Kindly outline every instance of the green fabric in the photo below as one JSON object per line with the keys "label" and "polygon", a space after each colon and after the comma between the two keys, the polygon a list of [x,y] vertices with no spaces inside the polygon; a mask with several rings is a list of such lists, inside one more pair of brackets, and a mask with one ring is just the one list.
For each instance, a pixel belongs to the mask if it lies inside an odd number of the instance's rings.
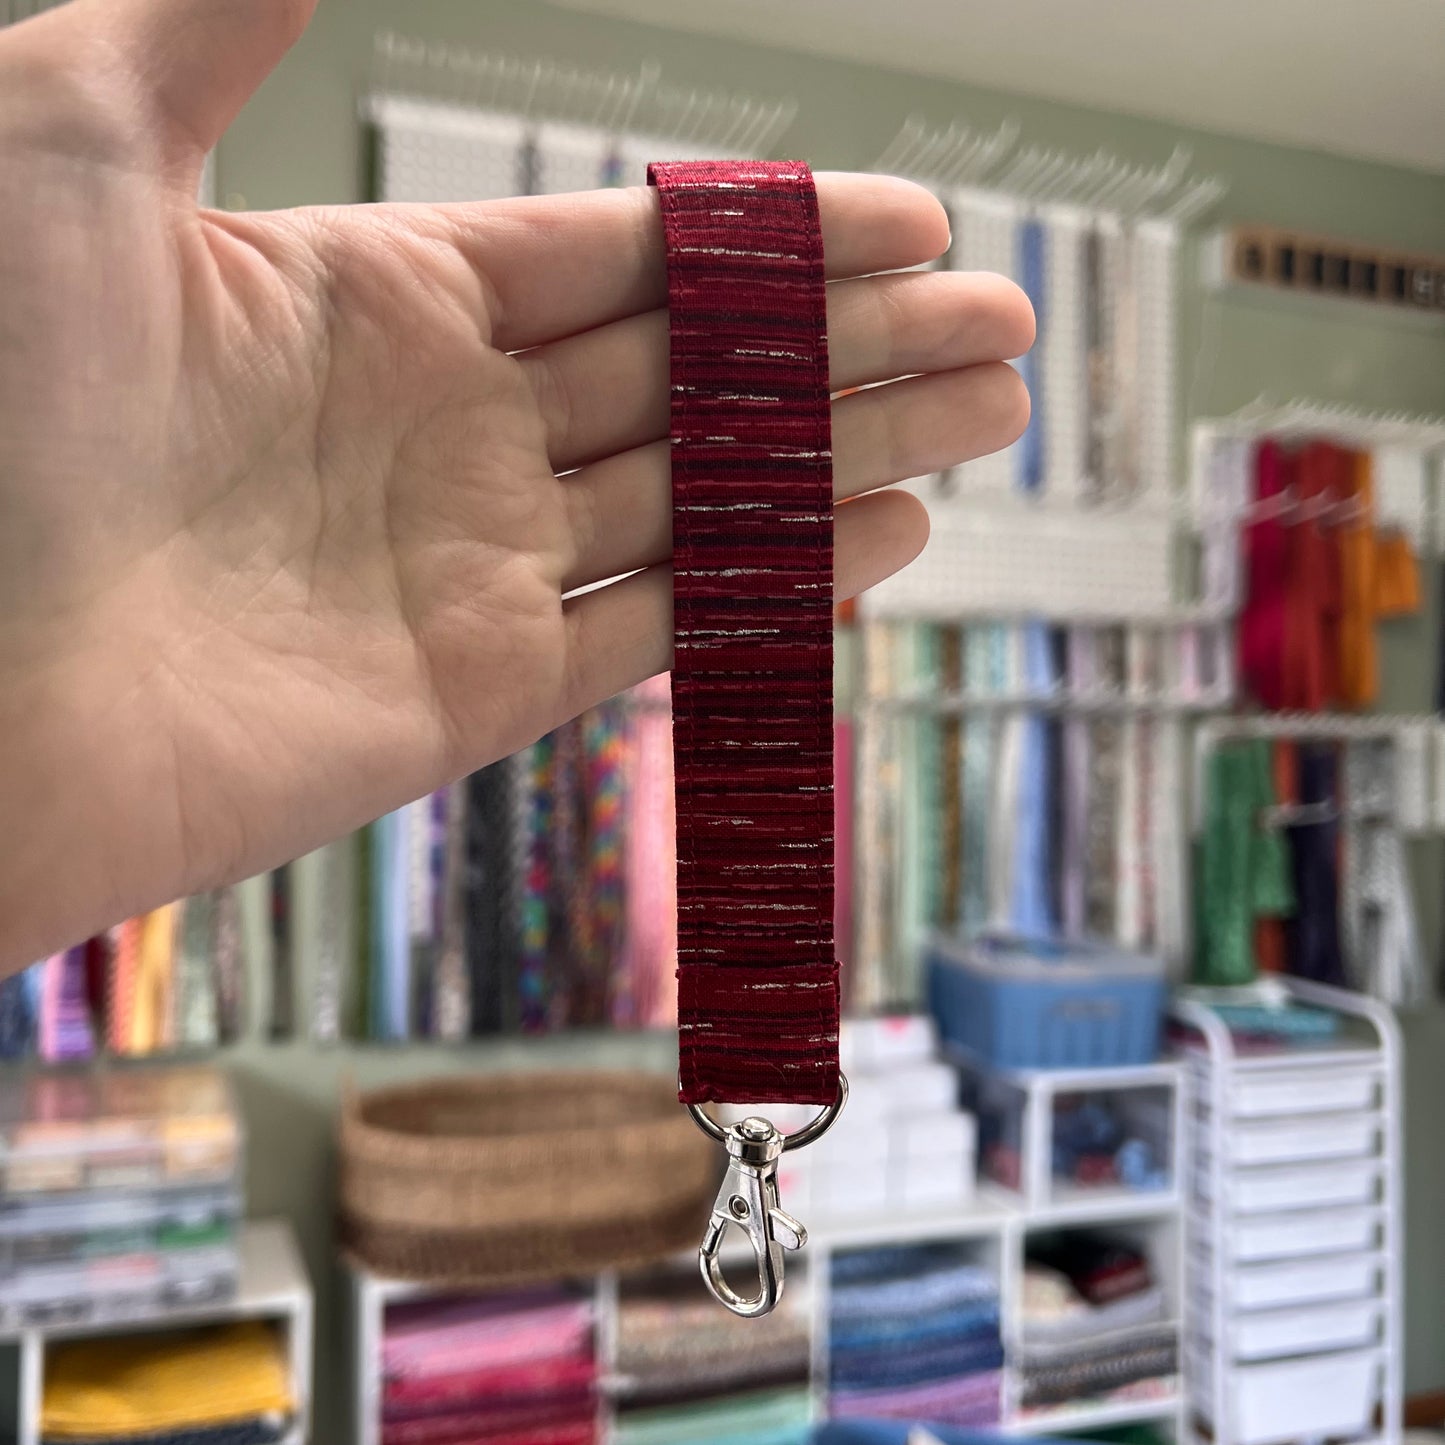
{"label": "green fabric", "polygon": [[1267,826],[1262,813],[1276,803],[1267,741],[1254,740],[1220,745],[1210,754],[1206,781],[1205,826],[1199,849],[1195,981],[1208,986],[1231,986],[1249,983],[1257,976],[1254,926],[1259,918],[1288,916],[1296,907],[1283,831]]}
{"label": "green fabric", "polygon": [[613,1435],[614,1445],[728,1445],[741,1438],[762,1445],[782,1445],[794,1439],[805,1439],[812,1414],[807,1391],[792,1389],[724,1397],[710,1397],[690,1404],[623,1412],[618,1418]]}

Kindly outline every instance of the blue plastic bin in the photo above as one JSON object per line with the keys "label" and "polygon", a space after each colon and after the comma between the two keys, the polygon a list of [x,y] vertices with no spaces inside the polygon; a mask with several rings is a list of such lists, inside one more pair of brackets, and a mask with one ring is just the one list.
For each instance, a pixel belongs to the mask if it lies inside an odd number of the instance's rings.
{"label": "blue plastic bin", "polygon": [[1103,944],[986,933],[966,942],[936,936],[928,946],[927,979],[930,1005],[943,1040],[997,1069],[1055,1069],[1124,1066],[1153,1062],[1159,1055],[1167,988],[1163,960]]}

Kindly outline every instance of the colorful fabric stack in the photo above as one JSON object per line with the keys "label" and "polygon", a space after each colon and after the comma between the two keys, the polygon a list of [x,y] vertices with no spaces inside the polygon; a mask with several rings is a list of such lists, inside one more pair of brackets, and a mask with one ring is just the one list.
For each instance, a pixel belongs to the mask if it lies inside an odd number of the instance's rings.
{"label": "colorful fabric stack", "polygon": [[1178,1366],[1178,1330],[1144,1253],[1110,1239],[1076,1231],[1031,1245],[1025,1276],[1021,1406],[1026,1411],[1044,1412],[1080,1401],[1119,1401],[1160,1397],[1174,1391]]}
{"label": "colorful fabric stack", "polygon": [[599,1438],[593,1302],[559,1288],[472,1299],[446,1299],[399,1306],[388,1311],[382,1347],[383,1387],[382,1445],[591,1445]]}
{"label": "colorful fabric stack", "polygon": [[11,1077],[0,1088],[0,1324],[10,1327],[65,1321],[99,1322],[143,1317],[171,1305],[222,1297],[234,1290],[239,1270],[237,1234],[242,1211],[242,1128],[226,1077],[213,1067],[192,1066],[141,1072]]}
{"label": "colorful fabric stack", "polygon": [[250,1321],[174,1334],[123,1335],[55,1344],[47,1354],[40,1437],[46,1442],[92,1445],[268,1445],[283,1438],[293,1406],[285,1356],[275,1330],[262,1322]]}
{"label": "colorful fabric stack", "polygon": [[836,1417],[875,1417],[972,1426],[998,1423],[1003,1354],[999,1330],[998,1281],[992,1272],[974,1263],[955,1245],[924,1245],[841,1253],[833,1258],[830,1303],[830,1414]]}
{"label": "colorful fabric stack", "polygon": [[708,1441],[710,1445],[744,1435],[751,1445],[802,1445],[809,1417],[808,1378],[810,1346],[808,1322],[790,1296],[774,1314],[755,1320],[741,1320],[718,1308],[692,1276],[651,1282],[637,1293],[625,1293],[619,1308],[617,1354],[620,1411],[615,1439],[622,1445],[649,1445],[653,1442]]}

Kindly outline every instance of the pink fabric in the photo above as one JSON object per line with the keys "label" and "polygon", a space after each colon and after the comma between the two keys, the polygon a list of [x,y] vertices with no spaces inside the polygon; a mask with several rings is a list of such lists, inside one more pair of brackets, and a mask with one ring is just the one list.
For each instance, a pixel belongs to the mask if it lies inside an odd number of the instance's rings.
{"label": "pink fabric", "polygon": [[465,1301],[388,1322],[382,1345],[383,1374],[388,1377],[453,1375],[474,1368],[480,1358],[495,1366],[589,1353],[593,1316],[592,1305],[585,1301],[539,1304],[522,1302],[515,1298],[483,1302]]}
{"label": "pink fabric", "polygon": [[614,1021],[624,1026],[669,1027],[676,1024],[677,919],[676,914],[675,816],[670,677],[664,673],[639,685],[631,693],[637,705],[633,720],[631,746],[628,751],[626,787],[630,806],[626,845],[626,914],[622,992],[614,1007]]}
{"label": "pink fabric", "polygon": [[991,1371],[957,1379],[904,1388],[861,1391],[835,1391],[830,1398],[830,1413],[839,1417],[908,1418],[942,1424],[992,1424],[999,1420],[1002,1373]]}
{"label": "pink fabric", "polygon": [[589,1398],[596,1383],[596,1364],[590,1353],[511,1365],[497,1365],[490,1353],[471,1368],[444,1375],[410,1375],[386,1381],[383,1397],[386,1418],[399,1420],[422,1415],[441,1414],[458,1407],[483,1402],[514,1400],[531,1396],[578,1400]]}

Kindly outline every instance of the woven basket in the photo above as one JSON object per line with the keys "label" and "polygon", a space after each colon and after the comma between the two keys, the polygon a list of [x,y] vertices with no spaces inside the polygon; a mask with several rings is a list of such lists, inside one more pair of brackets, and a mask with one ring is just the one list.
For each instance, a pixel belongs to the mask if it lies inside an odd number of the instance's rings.
{"label": "woven basket", "polygon": [[718,1182],[721,1155],[680,1110],[672,1082],[650,1074],[558,1072],[444,1078],[351,1096],[344,1101],[340,1125],[340,1227],[344,1246],[369,1268],[388,1276],[457,1285],[501,1285],[643,1264],[697,1243],[707,1219]]}

